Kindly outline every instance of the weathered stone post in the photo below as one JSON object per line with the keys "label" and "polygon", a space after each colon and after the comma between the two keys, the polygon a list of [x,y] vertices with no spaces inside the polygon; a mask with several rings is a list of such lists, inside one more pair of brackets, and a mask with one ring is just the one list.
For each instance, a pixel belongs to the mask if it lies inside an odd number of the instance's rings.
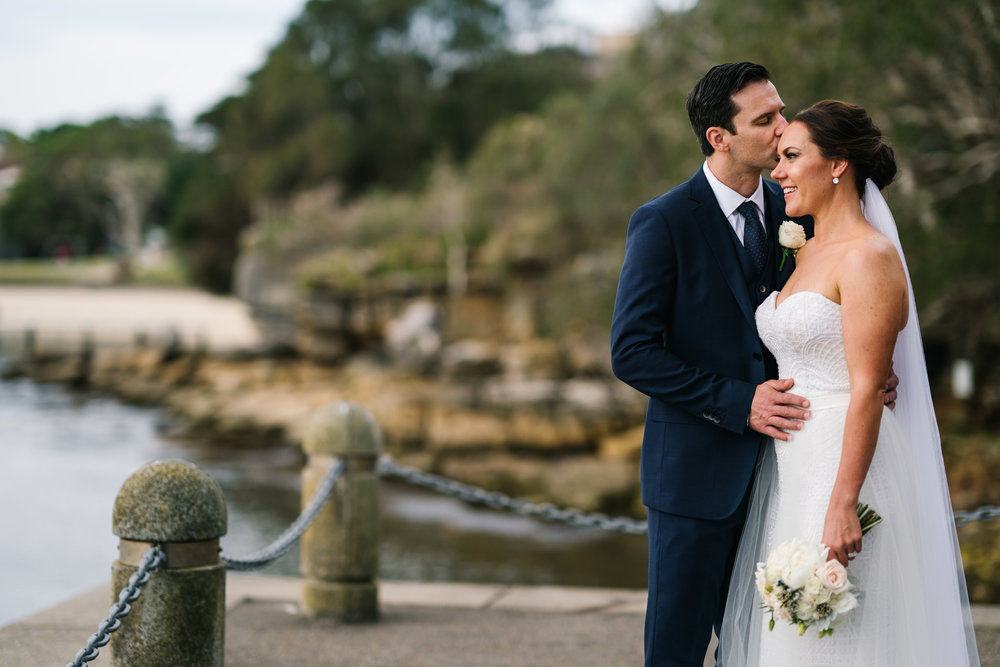
{"label": "weathered stone post", "polygon": [[227,531],[227,512],[223,494],[217,483],[206,473],[185,461],[158,461],[143,466],[124,482],[113,506],[113,533],[120,537],[119,558],[112,566],[112,593],[114,600],[137,569],[142,557],[153,543],[159,543],[166,554],[166,562],[152,576],[111,641],[111,660],[113,667],[219,667],[223,666],[225,609],[225,567],[219,559],[219,539]]}
{"label": "weathered stone post", "polygon": [[374,622],[379,616],[376,582],[379,554],[380,488],[375,468],[380,449],[380,435],[372,417],[363,407],[343,401],[321,408],[314,416],[307,432],[304,447],[308,460],[302,474],[302,503],[307,504],[329,470],[335,458],[343,457],[345,468],[331,496],[303,537],[301,547],[301,570],[303,578],[303,609],[309,614],[334,618],[347,623]]}

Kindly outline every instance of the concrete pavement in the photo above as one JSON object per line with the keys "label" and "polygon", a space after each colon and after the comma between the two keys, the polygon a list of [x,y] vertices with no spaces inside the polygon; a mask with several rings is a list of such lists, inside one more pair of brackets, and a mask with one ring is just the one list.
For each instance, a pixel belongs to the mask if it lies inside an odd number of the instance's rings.
{"label": "concrete pavement", "polygon": [[[227,615],[225,659],[227,667],[289,666],[330,667],[550,667],[612,667],[642,664],[642,624],[645,595],[644,591],[549,587],[534,587],[447,583],[380,582],[381,620],[375,624],[345,626],[329,620],[307,618],[298,612],[300,579],[229,574],[227,580]],[[0,665],[7,667],[66,665],[86,642],[106,613],[111,601],[110,587],[100,588],[0,630]],[[1000,667],[1000,606],[978,606],[973,609],[983,667]],[[111,665],[108,646],[90,666],[101,667]],[[710,651],[704,667],[713,665]]]}
{"label": "concrete pavement", "polygon": [[[443,666],[636,665],[642,662],[642,617],[646,595],[643,591],[439,583],[380,582],[381,619],[377,624],[345,626],[329,620],[308,618],[298,613],[300,579],[228,574],[227,583],[226,665],[230,667],[273,666]],[[23,667],[63,665],[72,660],[107,613],[111,600],[110,586],[95,590],[0,630],[0,666]],[[111,663],[107,646],[91,666],[105,667]]]}

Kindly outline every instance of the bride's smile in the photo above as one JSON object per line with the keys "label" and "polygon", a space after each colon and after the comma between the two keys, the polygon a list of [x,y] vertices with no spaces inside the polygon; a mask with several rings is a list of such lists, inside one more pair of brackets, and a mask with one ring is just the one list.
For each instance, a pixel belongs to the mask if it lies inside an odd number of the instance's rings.
{"label": "bride's smile", "polygon": [[812,140],[807,128],[802,122],[793,122],[784,131],[779,143],[779,161],[770,176],[781,185],[785,201],[786,213],[791,216],[816,215],[830,201],[831,191],[835,186],[832,175],[835,161],[824,157],[817,146]]}

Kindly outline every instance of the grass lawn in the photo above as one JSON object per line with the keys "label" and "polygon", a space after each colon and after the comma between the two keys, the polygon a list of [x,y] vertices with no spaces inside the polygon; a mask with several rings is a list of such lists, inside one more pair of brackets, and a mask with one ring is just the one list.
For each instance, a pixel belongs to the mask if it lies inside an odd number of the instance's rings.
{"label": "grass lawn", "polygon": [[170,258],[153,267],[136,267],[131,281],[118,281],[116,263],[113,258],[105,257],[66,260],[38,259],[26,260],[0,260],[0,284],[17,285],[98,285],[184,286],[188,284],[183,269],[178,262]]}

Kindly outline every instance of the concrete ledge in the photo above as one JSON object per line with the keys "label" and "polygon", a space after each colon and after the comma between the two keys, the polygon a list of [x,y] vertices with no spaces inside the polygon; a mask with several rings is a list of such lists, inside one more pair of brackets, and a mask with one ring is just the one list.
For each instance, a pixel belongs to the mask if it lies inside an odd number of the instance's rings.
{"label": "concrete ledge", "polygon": [[506,588],[502,586],[465,583],[436,583],[380,581],[380,600],[384,605],[447,607],[473,609],[485,609],[491,607],[496,600],[503,595]]}
{"label": "concrete ledge", "polygon": [[[646,591],[545,586],[536,587],[444,582],[436,583],[389,581],[379,581],[379,604],[390,606],[435,607],[564,613],[644,613]],[[245,602],[267,601],[297,604],[300,599],[302,580],[294,577],[267,577],[229,574],[227,581],[226,604],[229,610]]]}
{"label": "concrete ledge", "polygon": [[[426,607],[569,613],[644,614],[646,593],[639,590],[559,587],[553,586],[517,586],[448,582],[426,583],[426,582],[379,581],[379,604],[391,606]],[[261,576],[230,573],[227,577],[226,608],[231,610],[246,602],[268,601],[297,605],[300,599],[302,580],[295,577]],[[82,619],[107,610],[111,603],[109,590],[105,587],[87,593],[21,621],[16,625],[79,625]],[[1000,628],[1000,605],[972,605],[972,615],[976,628]],[[92,618],[94,629],[102,619]]]}
{"label": "concrete ledge", "polygon": [[493,604],[492,608],[504,610],[564,613],[599,613],[611,610],[634,609],[640,613],[644,611],[646,595],[644,591],[628,591],[604,589],[570,588],[538,586],[540,587],[511,587]]}

